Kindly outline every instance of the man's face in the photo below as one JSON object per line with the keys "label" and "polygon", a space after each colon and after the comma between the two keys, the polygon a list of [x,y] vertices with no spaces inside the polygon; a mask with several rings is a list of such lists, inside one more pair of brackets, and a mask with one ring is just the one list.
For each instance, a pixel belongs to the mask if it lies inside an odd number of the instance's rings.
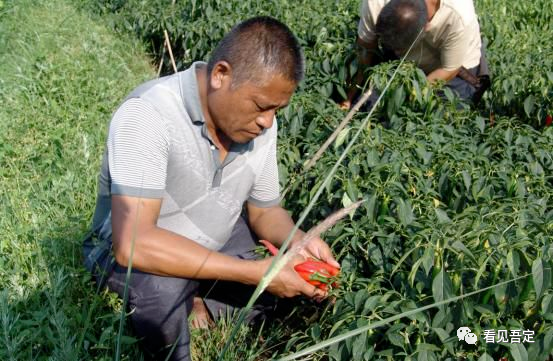
{"label": "man's face", "polygon": [[272,126],[275,114],[277,110],[287,105],[296,87],[296,83],[287,79],[280,75],[268,76],[262,76],[261,81],[257,82],[246,81],[235,87],[231,87],[232,77],[219,75],[216,67],[210,77],[211,90],[208,96],[208,109],[217,131],[222,133],[234,142],[245,143],[260,135],[263,130]]}

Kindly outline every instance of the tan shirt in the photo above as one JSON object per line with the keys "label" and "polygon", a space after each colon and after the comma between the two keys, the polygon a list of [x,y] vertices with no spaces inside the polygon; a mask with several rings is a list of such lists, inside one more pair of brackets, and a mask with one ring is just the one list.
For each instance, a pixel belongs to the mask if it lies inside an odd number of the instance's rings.
{"label": "tan shirt", "polygon": [[[439,68],[451,71],[463,66],[469,69],[479,65],[481,53],[481,39],[479,25],[472,0],[441,0],[439,8],[430,22],[429,27],[421,36],[406,59],[414,61],[427,74]],[[361,0],[361,17],[358,28],[358,37],[365,42],[371,42],[376,39],[375,28],[378,16],[383,8],[390,0]]]}

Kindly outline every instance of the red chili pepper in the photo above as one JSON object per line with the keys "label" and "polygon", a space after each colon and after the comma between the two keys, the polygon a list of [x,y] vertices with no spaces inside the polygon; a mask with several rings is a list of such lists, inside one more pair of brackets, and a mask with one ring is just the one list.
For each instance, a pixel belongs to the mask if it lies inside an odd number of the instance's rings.
{"label": "red chili pepper", "polygon": [[273,245],[273,244],[266,240],[259,240],[260,243],[264,245],[273,256],[275,256],[278,254],[279,250],[278,248]]}
{"label": "red chili pepper", "polygon": [[339,269],[330,265],[328,263],[312,259],[295,266],[297,267],[301,265],[303,267],[301,268],[312,270],[319,272],[323,272],[331,276],[335,276],[339,273]]}
{"label": "red chili pepper", "polygon": [[[311,259],[296,265],[294,268],[299,275],[305,280],[316,287],[326,291],[330,282],[332,282],[332,287],[337,287],[338,283],[332,280],[339,274],[339,269],[330,265],[327,263],[313,259]],[[265,240],[258,241],[263,244],[273,256],[277,255],[279,251],[273,244]]]}
{"label": "red chili pepper", "polygon": [[552,115],[550,114],[548,114],[545,119],[545,125],[546,127],[551,126],[553,119]]}
{"label": "red chili pepper", "polygon": [[[324,262],[313,260],[309,260],[295,266],[294,268],[302,278],[312,284],[312,281],[320,282],[321,284],[326,286],[331,283],[333,287],[338,287],[338,283],[332,280],[339,274],[339,269],[336,268]],[[321,289],[323,287],[313,284]]]}

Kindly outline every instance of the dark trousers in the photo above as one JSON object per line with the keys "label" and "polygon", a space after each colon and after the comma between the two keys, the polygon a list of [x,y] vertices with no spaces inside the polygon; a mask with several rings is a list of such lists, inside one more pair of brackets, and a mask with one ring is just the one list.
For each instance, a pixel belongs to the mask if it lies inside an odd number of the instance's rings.
{"label": "dark trousers", "polygon": [[[133,330],[140,340],[146,356],[155,360],[164,360],[175,342],[176,344],[169,360],[190,360],[190,338],[188,322],[188,316],[192,308],[194,295],[202,296],[211,316],[216,320],[244,306],[255,288],[238,283],[219,281],[203,281],[181,278],[158,276],[133,269],[128,288],[128,309]],[[230,239],[220,252],[243,259],[253,259],[257,257],[253,252],[256,243],[256,239],[244,219],[240,217],[232,232]],[[276,306],[276,298],[269,294],[263,293],[247,317],[247,321],[251,323],[263,320],[273,312]],[[127,268],[116,264],[107,281],[108,288],[123,297]]]}
{"label": "dark trousers", "polygon": [[480,62],[478,66],[468,69],[462,68],[458,75],[447,83],[446,85],[462,99],[466,100],[470,100],[472,104],[477,105],[482,97],[484,92],[491,86],[490,73],[485,54],[484,44],[482,44],[481,55]]}

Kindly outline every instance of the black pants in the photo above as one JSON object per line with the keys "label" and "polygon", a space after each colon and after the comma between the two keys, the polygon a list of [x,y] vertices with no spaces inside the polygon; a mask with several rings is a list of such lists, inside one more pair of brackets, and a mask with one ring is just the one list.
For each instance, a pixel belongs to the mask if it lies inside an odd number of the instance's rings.
{"label": "black pants", "polygon": [[[203,281],[180,278],[158,276],[133,269],[128,288],[128,309],[134,332],[139,337],[146,356],[155,360],[164,360],[176,341],[176,345],[169,360],[190,360],[190,339],[188,323],[188,316],[192,308],[193,297],[197,295],[202,296],[211,315],[216,320],[244,306],[255,288],[238,283],[219,281]],[[241,216],[234,228],[230,239],[220,252],[244,259],[256,259],[253,249],[256,244],[256,239]],[[263,293],[248,316],[247,321],[251,323],[265,319],[273,312],[276,306],[276,298],[269,294]],[[127,268],[116,264],[107,280],[107,286],[122,297],[124,291]]]}

